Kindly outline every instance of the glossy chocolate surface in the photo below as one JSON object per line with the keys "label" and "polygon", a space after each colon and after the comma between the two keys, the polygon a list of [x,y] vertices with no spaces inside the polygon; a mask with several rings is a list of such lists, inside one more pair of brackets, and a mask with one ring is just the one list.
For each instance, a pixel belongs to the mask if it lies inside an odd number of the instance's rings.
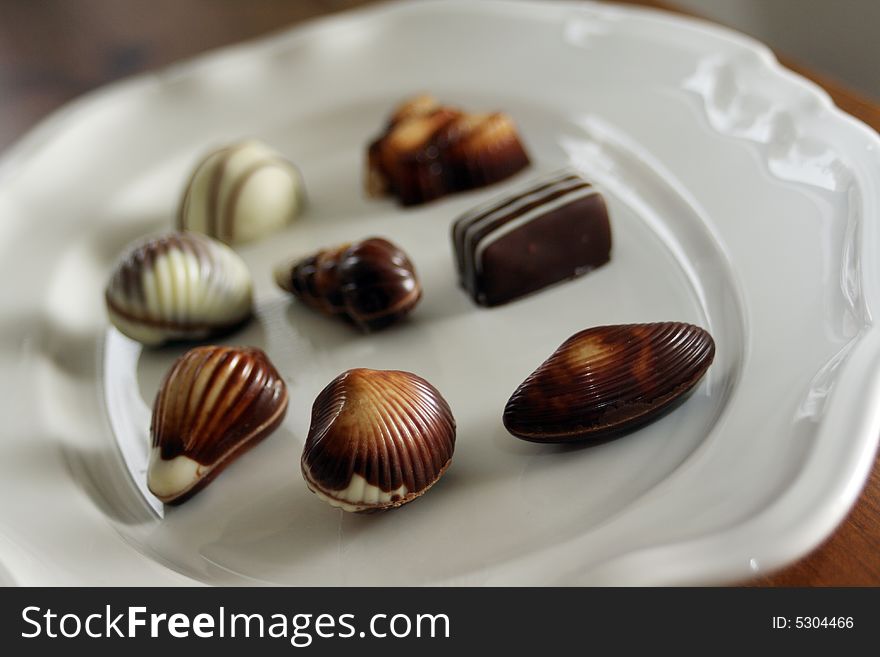
{"label": "glossy chocolate surface", "polygon": [[562,173],[537,183],[520,192],[463,215],[454,223],[452,237],[460,283],[477,304],[488,306],[503,304],[556,283],[582,275],[609,261],[612,242],[610,224],[604,199],[593,186],[575,173]]}
{"label": "glossy chocolate surface", "polygon": [[[354,369],[343,373],[331,382],[317,397],[313,406],[311,424],[301,460],[303,473],[310,488],[332,504],[356,511],[399,506],[423,494],[445,471],[452,457],[455,443],[455,422],[450,408],[437,389],[422,378],[409,372],[361,369]],[[360,488],[352,485],[360,481]]]}
{"label": "glossy chocolate surface", "polygon": [[251,241],[265,237],[281,229],[293,221],[301,211],[304,204],[304,192],[302,178],[297,168],[273,149],[261,142],[251,139],[227,146],[208,154],[194,170],[187,185],[177,213],[177,227],[181,230],[190,230],[202,233],[229,244]]}
{"label": "glossy chocolate surface", "polygon": [[561,442],[608,439],[633,430],[660,417],[683,401],[699,382],[714,359],[715,345],[711,335],[698,326],[677,322],[594,327],[581,331],[567,340],[516,389],[505,407],[503,419],[506,428],[517,437],[536,442]]}
{"label": "glossy chocolate surface", "polygon": [[529,165],[529,158],[519,138],[515,124],[508,116],[500,112],[485,114],[469,114],[457,108],[442,105],[430,96],[419,96],[406,102],[396,109],[384,132],[369,145],[367,161],[368,170],[367,191],[373,196],[393,195],[404,205],[420,204],[452,193],[489,185],[509,177]]}
{"label": "glossy chocolate surface", "polygon": [[180,503],[199,490],[239,455],[269,435],[282,421],[287,410],[288,395],[285,383],[264,352],[258,348],[240,347],[204,346],[189,350],[175,362],[163,381],[154,403],[151,426],[152,447],[157,451],[155,462],[169,462],[181,457],[197,465],[193,481],[183,482],[178,494],[156,493],[165,503]]}
{"label": "glossy chocolate surface", "polygon": [[242,259],[227,246],[205,235],[189,232],[174,232],[137,242],[125,252],[116,265],[105,290],[105,301],[110,321],[124,334],[145,344],[156,345],[175,340],[195,340],[226,333],[248,321],[252,313],[252,285],[250,272]]}
{"label": "glossy chocolate surface", "polygon": [[410,312],[421,298],[421,286],[412,263],[403,250],[383,238],[372,238],[324,250],[276,271],[276,280],[280,286],[311,307],[329,315],[334,315],[351,322],[365,330],[377,330],[396,322]]}

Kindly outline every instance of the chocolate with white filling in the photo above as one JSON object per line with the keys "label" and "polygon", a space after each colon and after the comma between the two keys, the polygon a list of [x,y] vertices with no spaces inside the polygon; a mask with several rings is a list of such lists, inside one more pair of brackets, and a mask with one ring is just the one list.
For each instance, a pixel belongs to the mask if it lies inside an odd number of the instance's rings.
{"label": "chocolate with white filling", "polygon": [[454,223],[452,235],[460,282],[476,303],[486,306],[500,305],[558,282],[577,277],[609,261],[611,246],[611,232],[606,205],[600,193],[576,172],[562,172],[540,181],[517,193],[489,203],[462,216]]}

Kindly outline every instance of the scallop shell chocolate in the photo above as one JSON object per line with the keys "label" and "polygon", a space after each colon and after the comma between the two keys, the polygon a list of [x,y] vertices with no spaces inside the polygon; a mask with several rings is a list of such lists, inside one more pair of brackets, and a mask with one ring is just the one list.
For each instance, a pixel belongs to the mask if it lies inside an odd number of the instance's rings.
{"label": "scallop shell chocolate", "polygon": [[257,348],[205,346],[192,349],[178,359],[165,377],[154,403],[151,428],[152,445],[147,478],[150,491],[166,504],[180,504],[199,491],[236,458],[266,437],[281,423],[287,409],[288,395],[285,384],[265,353]]}
{"label": "scallop shell chocolate", "polygon": [[436,388],[420,377],[407,372],[360,369],[352,369],[338,376],[319,394],[313,405],[311,423],[301,460],[302,472],[309,488],[330,505],[354,512],[388,509],[401,506],[424,494],[444,473],[450,464],[455,444],[455,421],[448,405]]}
{"label": "scallop shell chocolate", "polygon": [[371,238],[358,242],[322,250],[313,255],[276,269],[275,276],[278,285],[312,308],[331,316],[337,316],[356,325],[365,331],[381,329],[402,318],[412,310],[421,298],[421,286],[411,260],[399,247],[382,238]]}
{"label": "scallop shell chocolate", "polygon": [[695,388],[714,359],[715,345],[709,333],[700,327],[675,322],[595,327],[582,331],[567,340],[517,388],[507,403],[503,416],[504,425],[514,436],[534,442],[561,442],[607,439],[635,429],[658,418],[683,401]]}
{"label": "scallop shell chocolate", "polygon": [[263,238],[292,223],[301,212],[304,205],[304,195],[302,178],[297,168],[273,149],[256,140],[248,140],[219,149],[209,154],[196,168],[185,190],[178,212],[177,225],[179,229],[201,232],[229,244],[238,244]]}
{"label": "scallop shell chocolate", "polygon": [[128,250],[117,264],[105,291],[105,300],[110,321],[125,335],[146,345],[155,346],[169,341],[202,339],[231,331],[246,322],[252,315],[252,282],[250,273],[244,261],[228,247],[206,236],[193,233],[170,233],[138,244]]}

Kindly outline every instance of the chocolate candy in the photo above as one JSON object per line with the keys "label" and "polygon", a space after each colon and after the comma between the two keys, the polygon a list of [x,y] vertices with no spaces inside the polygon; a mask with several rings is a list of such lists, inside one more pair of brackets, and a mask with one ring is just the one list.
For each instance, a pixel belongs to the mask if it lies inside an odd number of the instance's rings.
{"label": "chocolate candy", "polygon": [[611,232],[606,206],[600,193],[576,173],[563,172],[531,185],[522,191],[495,201],[461,216],[453,225],[452,237],[460,283],[478,304],[486,306],[500,305],[561,281],[577,277],[607,262],[610,258]]}
{"label": "chocolate candy", "polygon": [[277,284],[311,307],[329,315],[336,316],[351,322],[365,331],[381,329],[402,318],[413,309],[421,297],[421,287],[410,259],[399,247],[382,238],[371,238],[354,243],[322,250],[314,255],[277,268],[275,274]]}
{"label": "chocolate candy", "polygon": [[394,196],[404,205],[420,204],[455,192],[481,187],[500,181],[518,172],[530,163],[512,119],[503,113],[473,114],[451,107],[440,105],[432,96],[422,95],[407,101],[394,112],[384,133],[369,145],[366,188],[370,196]]}
{"label": "chocolate candy", "polygon": [[262,238],[286,226],[298,216],[304,204],[303,182],[298,170],[277,152],[261,142],[254,140],[248,140],[216,150],[203,159],[196,168],[187,186],[179,208],[177,222],[179,229],[201,232],[229,244],[237,244]]}
{"label": "chocolate candy", "polygon": [[567,340],[517,388],[507,403],[503,416],[504,425],[515,436],[532,442],[560,442],[607,439],[637,428],[656,419],[682,401],[692,392],[714,359],[715,345],[711,335],[700,327],[678,322],[603,326],[581,331]]}
{"label": "chocolate candy", "polygon": [[163,503],[180,504],[199,491],[223,469],[244,452],[269,435],[281,422],[286,412],[288,396],[285,384],[265,353],[256,348],[205,346],[190,350],[176,361],[162,383],[154,404],[151,429],[152,447],[148,472],[148,487]]}
{"label": "chocolate candy", "polygon": [[174,340],[197,340],[226,333],[246,322],[252,315],[252,282],[250,273],[244,261],[227,246],[204,235],[186,232],[168,234],[140,242],[129,248],[117,264],[105,291],[105,300],[110,321],[125,335],[146,345],[157,345]]}

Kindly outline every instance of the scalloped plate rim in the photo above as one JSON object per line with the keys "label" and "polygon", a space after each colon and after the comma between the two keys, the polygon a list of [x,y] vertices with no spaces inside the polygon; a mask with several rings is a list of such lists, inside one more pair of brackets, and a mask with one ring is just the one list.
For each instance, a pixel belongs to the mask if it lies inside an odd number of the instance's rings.
{"label": "scalloped plate rim", "polygon": [[[373,20],[397,11],[421,11],[421,7],[441,5],[440,1],[416,2],[396,0],[320,17],[259,37],[206,52],[160,69],[117,81],[87,93],[51,113],[0,154],[0,193],[15,180],[17,170],[28,167],[32,159],[48,144],[97,107],[111,103],[118,98],[147,93],[182,77],[196,77],[217,65],[219,60],[228,56],[260,56],[279,43],[289,44],[293,40],[307,37],[314,31],[331,28],[342,20]],[[823,502],[823,513],[817,513],[797,527],[788,540],[779,542],[762,568],[778,568],[804,555],[822,542],[844,518],[856,500],[872,468],[880,431],[880,411],[865,410],[852,420],[860,439],[852,442],[854,447],[847,462],[849,477],[836,477],[833,483],[833,500]],[[807,92],[818,101],[836,125],[859,133],[865,141],[880,151],[880,136],[869,126],[837,107],[827,92],[817,84],[783,66],[768,47],[755,39],[713,23],[652,8],[561,0],[552,0],[540,5],[646,17],[671,29],[689,29],[728,41],[759,56],[761,63],[768,71]],[[727,531],[692,542],[661,545],[605,562],[590,572],[599,581],[628,581],[627,571],[646,560],[665,559],[729,538]],[[849,357],[835,379],[852,389],[862,388],[860,398],[880,399],[880,375],[873,376]],[[815,452],[810,457],[797,477],[775,502],[757,516],[746,519],[740,526],[728,528],[730,532],[747,531],[750,523],[778,517],[782,507],[792,506],[791,489],[821,466],[816,464]],[[671,578],[658,577],[653,583],[724,581],[749,574],[722,567],[707,558],[700,573],[676,571]],[[449,10],[490,11],[509,5],[520,5],[536,12],[543,9],[538,3],[514,0],[484,0],[478,4],[453,0],[441,2]],[[861,260],[862,292],[870,310],[878,296],[880,267],[864,256]],[[880,329],[872,324],[855,339],[855,348],[880,361]],[[877,240],[877,222],[863,221],[860,247],[863,256],[869,253],[867,245]],[[839,392],[830,397],[829,411],[841,416],[859,400],[851,398],[842,399]],[[880,203],[876,189],[862,199],[862,208],[877,209]],[[827,422],[822,422],[820,432],[828,433]]]}

